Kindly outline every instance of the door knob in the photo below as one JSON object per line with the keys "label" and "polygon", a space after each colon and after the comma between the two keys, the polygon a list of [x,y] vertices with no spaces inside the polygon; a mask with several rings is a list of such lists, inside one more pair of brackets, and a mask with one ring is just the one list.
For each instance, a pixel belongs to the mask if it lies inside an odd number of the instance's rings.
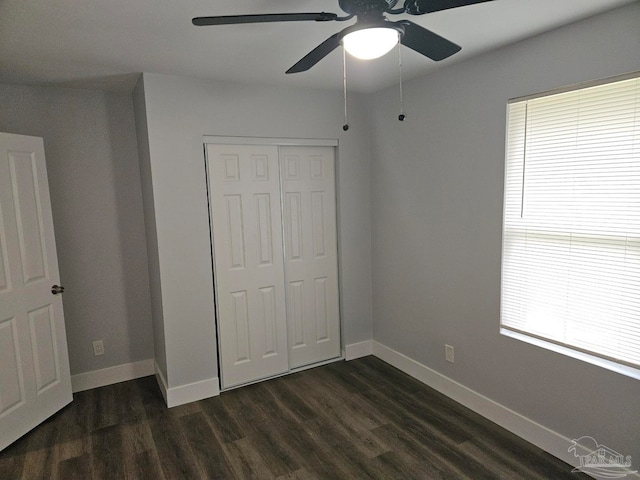
{"label": "door knob", "polygon": [[60,294],[64,292],[64,286],[54,285],[51,287],[51,293],[55,295],[58,294]]}

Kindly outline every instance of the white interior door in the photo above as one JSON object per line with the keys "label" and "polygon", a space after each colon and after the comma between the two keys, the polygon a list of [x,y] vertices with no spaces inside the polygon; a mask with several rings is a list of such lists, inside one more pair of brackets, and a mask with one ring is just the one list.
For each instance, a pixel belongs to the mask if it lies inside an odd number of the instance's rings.
{"label": "white interior door", "polygon": [[274,146],[239,146],[208,144],[207,157],[214,265],[222,387],[227,388],[275,375],[288,371],[283,257],[282,250],[282,228],[278,166],[278,149]]}
{"label": "white interior door", "polygon": [[52,295],[52,286],[59,284],[59,277],[43,143],[39,138],[0,133],[0,450],[4,448],[70,402],[72,395],[61,295]]}
{"label": "white interior door", "polygon": [[280,148],[280,166],[283,202],[285,241],[285,276],[287,287],[287,315],[290,369],[301,367],[340,356],[340,334],[337,257],[334,148],[330,147],[288,146]]}

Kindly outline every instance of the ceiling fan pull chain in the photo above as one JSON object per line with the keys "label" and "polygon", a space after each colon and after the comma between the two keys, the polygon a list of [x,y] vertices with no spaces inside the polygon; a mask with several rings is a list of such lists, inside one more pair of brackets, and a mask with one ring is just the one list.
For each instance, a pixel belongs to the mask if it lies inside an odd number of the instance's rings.
{"label": "ceiling fan pull chain", "polygon": [[343,45],[343,87],[344,109],[344,121],[343,130],[346,131],[349,129],[347,110],[347,84],[346,61],[346,51]]}
{"label": "ceiling fan pull chain", "polygon": [[398,43],[398,47],[399,69],[399,81],[400,103],[400,113],[397,119],[401,122],[405,120],[404,105],[403,93],[402,76],[402,52],[401,45],[402,44]]}

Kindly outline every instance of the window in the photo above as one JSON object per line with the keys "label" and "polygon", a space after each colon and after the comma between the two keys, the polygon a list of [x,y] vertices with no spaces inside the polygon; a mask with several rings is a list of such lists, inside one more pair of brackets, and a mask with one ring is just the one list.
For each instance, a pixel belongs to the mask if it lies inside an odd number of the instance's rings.
{"label": "window", "polygon": [[640,373],[640,77],[636,74],[616,81],[511,101],[508,106],[502,265],[501,332],[558,351],[636,376]]}

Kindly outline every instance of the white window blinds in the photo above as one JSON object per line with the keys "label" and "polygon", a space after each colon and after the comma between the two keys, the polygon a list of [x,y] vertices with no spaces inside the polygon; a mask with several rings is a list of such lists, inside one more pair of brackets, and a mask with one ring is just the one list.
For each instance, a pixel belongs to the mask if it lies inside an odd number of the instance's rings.
{"label": "white window blinds", "polygon": [[501,323],[502,327],[635,367],[640,367],[640,77],[509,103],[508,111],[502,274]]}

